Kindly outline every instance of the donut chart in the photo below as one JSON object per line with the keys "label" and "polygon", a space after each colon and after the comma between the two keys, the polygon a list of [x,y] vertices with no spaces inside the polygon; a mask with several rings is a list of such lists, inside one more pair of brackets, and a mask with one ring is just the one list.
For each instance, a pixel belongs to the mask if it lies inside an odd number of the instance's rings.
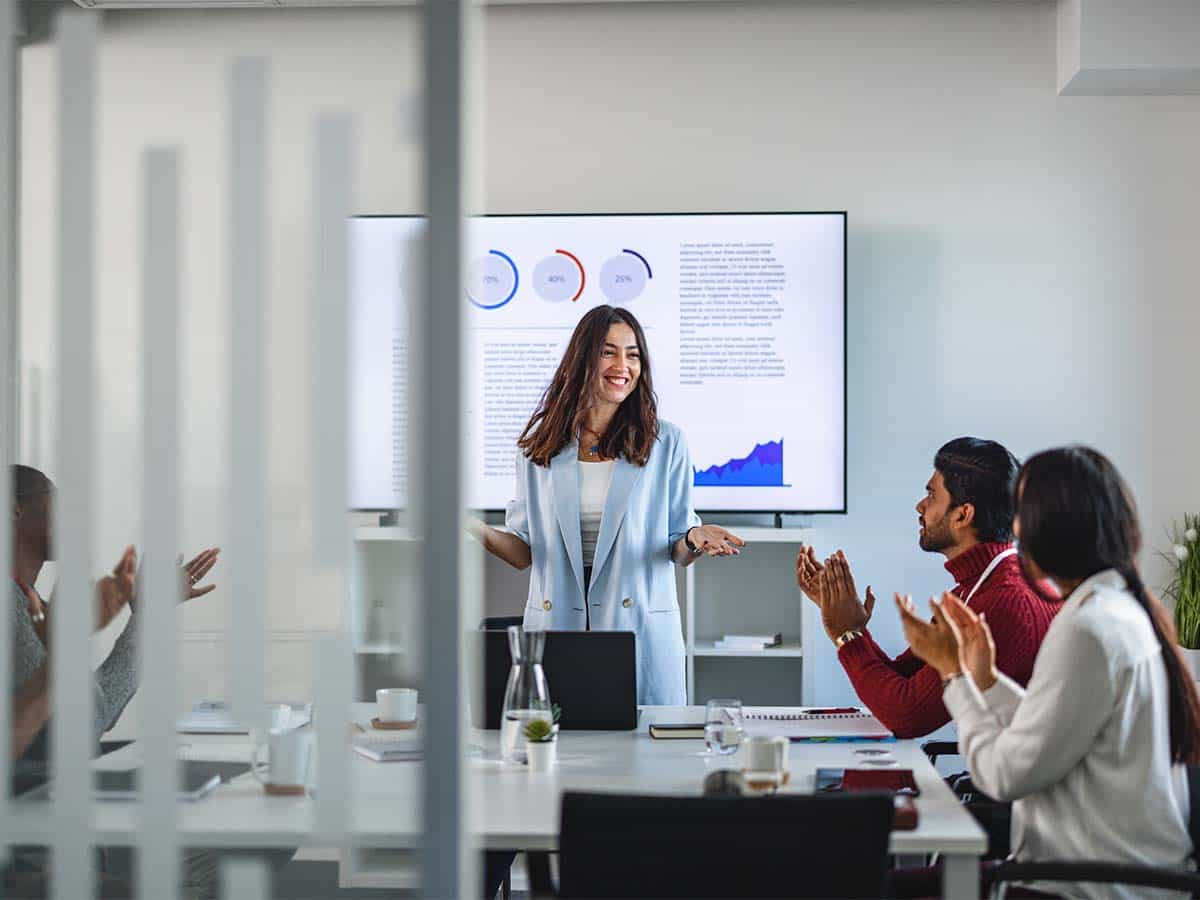
{"label": "donut chart", "polygon": [[586,274],[583,266],[577,256],[570,252],[562,249],[557,249],[553,254],[544,258],[535,266],[532,277],[532,283],[535,291],[542,299],[550,303],[573,302],[577,301],[583,292],[586,281]]}
{"label": "donut chart", "polygon": [[509,303],[516,294],[519,284],[519,275],[517,267],[512,258],[499,250],[491,249],[487,256],[478,258],[472,263],[467,279],[466,290],[467,296],[471,303],[482,309],[497,309]]}
{"label": "donut chart", "polygon": [[650,264],[643,255],[631,249],[623,249],[621,253],[608,259],[601,268],[599,275],[599,288],[612,303],[628,303],[640,296],[652,274]]}

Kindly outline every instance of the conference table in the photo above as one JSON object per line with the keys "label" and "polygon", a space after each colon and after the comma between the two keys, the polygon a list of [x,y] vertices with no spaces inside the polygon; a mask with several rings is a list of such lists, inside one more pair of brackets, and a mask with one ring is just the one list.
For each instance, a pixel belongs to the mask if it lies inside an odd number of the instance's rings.
{"label": "conference table", "polygon": [[[475,845],[483,849],[557,850],[561,795],[565,791],[579,790],[672,795],[700,794],[705,775],[715,768],[738,768],[738,756],[707,758],[700,740],[651,740],[647,727],[653,722],[703,721],[703,707],[645,707],[634,732],[561,732],[557,764],[551,773],[537,773],[500,761],[498,731],[469,731],[465,786],[468,830]],[[917,829],[892,832],[889,849],[896,855],[940,854],[943,865],[943,894],[947,897],[976,897],[978,860],[988,845],[983,831],[955,797],[914,740],[879,743],[793,743],[790,754],[791,781],[785,792],[811,793],[817,767],[856,767],[868,758],[854,751],[872,748],[889,749],[900,767],[912,769],[919,788]],[[414,886],[411,853],[422,842],[421,763],[375,762],[349,750],[350,795],[346,798],[350,832],[338,850],[344,869],[357,870],[363,851],[392,851],[372,858],[369,883],[375,886]],[[315,801],[306,797],[269,797],[248,773],[222,785],[201,801],[178,804],[178,839],[186,846],[232,849],[329,846],[330,839],[315,832]],[[91,811],[96,843],[106,845],[136,844],[139,823],[136,803],[95,802]],[[246,735],[181,735],[181,758],[222,762],[248,760],[254,742]],[[18,800],[10,824],[10,840],[17,843],[50,844],[53,827],[50,806],[44,799]],[[97,767],[120,769],[138,765],[139,749],[134,743],[97,761]],[[353,721],[369,724],[374,704],[354,704]]]}

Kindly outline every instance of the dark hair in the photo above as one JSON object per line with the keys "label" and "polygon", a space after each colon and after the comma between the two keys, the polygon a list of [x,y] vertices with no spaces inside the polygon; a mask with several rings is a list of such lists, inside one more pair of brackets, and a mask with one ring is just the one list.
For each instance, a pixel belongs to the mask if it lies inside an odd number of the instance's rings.
{"label": "dark hair", "polygon": [[974,507],[973,527],[980,542],[1009,542],[1013,540],[1012,523],[1015,514],[1014,491],[1019,464],[1014,455],[998,442],[970,437],[961,437],[943,444],[935,456],[934,467],[942,476],[953,507],[969,503]]}
{"label": "dark hair", "polygon": [[1067,580],[1080,580],[1111,568],[1119,572],[1131,594],[1146,611],[1161,648],[1168,681],[1171,759],[1174,763],[1200,763],[1200,702],[1193,682],[1177,652],[1174,625],[1162,604],[1147,591],[1134,561],[1142,543],[1134,499],[1118,471],[1104,455],[1088,447],[1072,446],[1045,451],[1030,458],[1021,470],[1018,482],[1018,511],[1020,526],[1020,551],[1048,575]]}
{"label": "dark hair", "polygon": [[577,325],[554,375],[518,440],[518,445],[527,457],[537,465],[548,466],[552,458],[576,438],[590,408],[602,352],[609,328],[615,324],[627,324],[634,333],[640,355],[640,374],[633,391],[621,404],[598,445],[604,458],[623,456],[634,465],[645,466],[658,435],[657,399],[653,389],[650,362],[644,331],[634,315],[624,308],[602,305],[587,312]]}
{"label": "dark hair", "polygon": [[35,468],[19,464],[10,465],[12,497],[15,500],[25,496],[47,493],[53,489],[53,484],[45,474]]}

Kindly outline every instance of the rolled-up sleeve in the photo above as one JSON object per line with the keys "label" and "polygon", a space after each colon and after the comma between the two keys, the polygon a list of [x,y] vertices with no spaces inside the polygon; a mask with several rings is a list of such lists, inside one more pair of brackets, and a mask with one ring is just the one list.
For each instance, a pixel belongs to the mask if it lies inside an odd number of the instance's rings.
{"label": "rolled-up sleeve", "polygon": [[700,526],[701,520],[693,508],[692,494],[694,477],[687,445],[681,433],[677,432],[672,449],[668,474],[669,488],[669,531],[668,550],[693,527]]}
{"label": "rolled-up sleeve", "polygon": [[526,480],[530,463],[523,453],[517,452],[515,468],[515,478],[516,484],[514,498],[507,503],[504,529],[529,544],[530,540],[526,488]]}
{"label": "rolled-up sleeve", "polygon": [[1097,639],[1084,629],[1066,633],[1049,654],[1044,644],[1028,688],[1022,697],[1016,684],[998,682],[983,695],[967,676],[952,680],[942,696],[958,727],[960,750],[967,761],[974,785],[998,800],[1016,800],[1059,782],[1088,752],[1113,708],[1113,688],[1107,668],[1107,659]]}

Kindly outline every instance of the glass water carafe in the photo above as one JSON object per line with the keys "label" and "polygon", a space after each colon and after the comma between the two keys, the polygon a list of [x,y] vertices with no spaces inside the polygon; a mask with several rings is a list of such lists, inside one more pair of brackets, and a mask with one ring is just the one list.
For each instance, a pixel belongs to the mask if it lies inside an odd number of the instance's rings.
{"label": "glass water carafe", "polygon": [[544,647],[545,631],[524,631],[521,627],[512,626],[507,629],[512,663],[506,686],[501,722],[501,753],[503,760],[523,762],[526,758],[524,728],[530,720],[540,718],[552,722],[552,712],[549,691],[541,662]]}

